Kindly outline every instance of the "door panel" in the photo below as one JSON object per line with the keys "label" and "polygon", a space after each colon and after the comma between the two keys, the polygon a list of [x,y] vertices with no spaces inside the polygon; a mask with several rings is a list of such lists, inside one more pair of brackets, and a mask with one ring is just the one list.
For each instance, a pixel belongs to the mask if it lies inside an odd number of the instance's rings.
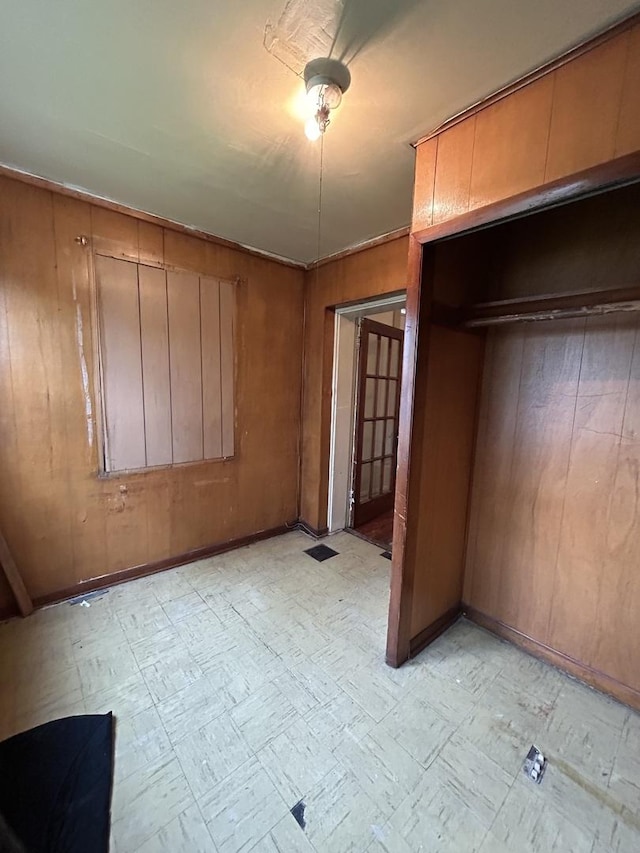
{"label": "door panel", "polygon": [[353,526],[358,526],[393,508],[395,484],[403,331],[364,318],[361,322],[360,349],[358,363],[356,427],[356,444],[354,456],[354,491]]}

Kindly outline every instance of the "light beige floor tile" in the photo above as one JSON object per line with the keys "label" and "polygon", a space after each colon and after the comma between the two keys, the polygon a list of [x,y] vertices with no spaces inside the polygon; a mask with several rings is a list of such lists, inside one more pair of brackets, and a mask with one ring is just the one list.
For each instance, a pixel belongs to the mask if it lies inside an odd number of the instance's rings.
{"label": "light beige floor tile", "polygon": [[114,615],[104,627],[98,627],[96,631],[85,636],[74,636],[72,640],[72,646],[76,662],[80,665],[86,660],[103,655],[107,656],[129,646],[129,642],[117,618]]}
{"label": "light beige floor tile", "polygon": [[526,707],[526,699],[519,703],[514,696],[492,695],[487,694],[462,723],[458,731],[487,757],[501,766],[507,773],[514,774],[521,768],[528,750],[532,743],[542,746],[546,743],[542,735],[545,725],[545,719],[536,718],[531,708]]}
{"label": "light beige floor tile", "polygon": [[113,834],[120,853],[133,853],[139,849],[143,842],[159,831],[193,804],[193,798],[186,779],[178,761],[173,754],[169,754],[118,783],[114,787],[112,805]]}
{"label": "light beige floor tile", "polygon": [[172,624],[157,600],[155,603],[143,604],[138,608],[124,610],[120,607],[117,611],[120,622],[129,642],[133,643],[147,638],[170,626]]}
{"label": "light beige floor tile", "polygon": [[92,658],[84,659],[78,663],[78,668],[80,680],[84,697],[88,698],[94,694],[111,688],[126,680],[139,674],[139,667],[129,647],[122,647],[118,648],[111,648],[105,653]]}
{"label": "light beige floor tile", "polygon": [[548,792],[549,769],[546,774],[541,785],[537,786],[524,777],[517,779],[495,820],[490,832],[509,850],[521,850],[526,853],[590,853],[595,835],[589,828],[571,821],[556,808],[557,800]]}
{"label": "light beige floor tile", "polygon": [[360,739],[366,735],[375,725],[374,719],[345,693],[341,693],[324,705],[310,712],[305,718],[313,733],[334,752],[339,750],[343,744]]}
{"label": "light beige floor tile", "polygon": [[314,849],[306,837],[304,832],[293,817],[289,813],[276,825],[270,833],[263,838],[251,849],[253,853],[313,853]]}
{"label": "light beige floor tile", "polygon": [[449,654],[447,654],[434,664],[434,670],[439,674],[461,686],[470,693],[475,696],[483,694],[500,671],[499,665],[481,659],[471,652],[459,647],[456,649],[452,647]]}
{"label": "light beige floor tile", "polygon": [[[546,803],[550,803],[563,819],[579,827],[593,836],[598,829],[605,833],[608,824],[612,826],[616,815],[614,810],[618,804],[608,792],[600,786],[600,780],[594,780],[581,774],[573,767],[558,756],[548,753],[549,762],[542,784],[536,787],[538,796]],[[523,785],[528,780],[522,775],[517,778],[514,787]]]}
{"label": "light beige floor tile", "polygon": [[634,813],[627,812],[623,818],[617,818],[612,822],[606,818],[602,828],[597,830],[592,853],[637,853],[640,848],[640,825]]}
{"label": "light beige floor tile", "polygon": [[378,722],[393,710],[406,692],[403,688],[385,675],[376,671],[371,667],[366,670],[356,669],[339,679],[338,683],[340,687]]}
{"label": "light beige floor tile", "polygon": [[451,790],[434,783],[428,772],[420,783],[403,802],[391,819],[390,823],[397,832],[402,835],[411,850],[422,850],[437,853],[475,853],[482,845],[487,829],[481,822]]}
{"label": "light beige floor tile", "polygon": [[368,654],[355,647],[345,637],[337,637],[328,642],[312,655],[312,659],[331,677],[337,681],[359,668],[368,668],[374,658],[374,654]]}
{"label": "light beige floor tile", "polygon": [[[382,826],[378,824],[372,825],[372,830],[373,840],[371,844],[367,849],[367,853],[415,853],[415,849],[411,847],[400,833],[389,823]],[[419,846],[418,850],[423,849]]]}
{"label": "light beige floor tile", "polygon": [[198,807],[194,804],[188,808],[147,841],[138,849],[138,853],[216,853],[213,841]]}
{"label": "light beige floor tile", "polygon": [[186,644],[191,647],[197,644],[203,645],[208,641],[213,645],[217,638],[224,634],[224,628],[218,616],[208,608],[192,615],[189,619],[176,623],[175,629]]}
{"label": "light beige floor tile", "polygon": [[455,730],[455,724],[442,717],[432,708],[411,695],[407,698],[382,721],[381,725],[406,751],[410,755],[424,767],[428,767],[438,754]]}
{"label": "light beige floor tile", "polygon": [[170,656],[177,649],[187,650],[186,645],[174,626],[170,626],[146,638],[130,644],[131,649],[140,669],[162,662],[166,656]]}
{"label": "light beige floor tile", "polygon": [[[376,548],[347,533],[328,539],[340,556],[319,565],[301,552],[315,542],[302,534],[294,533],[114,588],[86,608],[64,604],[0,626],[0,738],[67,714],[115,712],[117,749],[113,806],[113,850],[119,853],[220,852],[210,835],[214,830],[221,851],[250,850],[286,853],[360,851],[407,853],[440,851],[501,853],[638,853],[640,834],[640,717],[462,619],[409,664],[393,671],[383,663],[390,566]],[[523,759],[532,741],[544,749],[551,762],[542,785],[534,786],[520,772]],[[288,810],[298,798],[305,802],[306,830],[302,831]],[[200,795],[204,813],[194,804],[194,790]],[[298,599],[302,570],[306,596]],[[153,698],[140,668],[153,686]]]}
{"label": "light beige floor tile", "polygon": [[39,679],[22,679],[13,682],[9,697],[18,716],[35,708],[43,710],[55,708],[65,704],[78,702],[83,696],[81,690],[81,683],[77,665],[62,670],[44,671]]}
{"label": "light beige floor tile", "polygon": [[164,656],[162,660],[144,668],[141,671],[153,699],[157,703],[162,702],[202,677],[203,671],[186,648],[175,648]]}
{"label": "light beige floor tile", "polygon": [[489,830],[515,779],[515,774],[509,774],[468,741],[455,733],[445,745],[427,772],[425,779],[433,779],[433,784],[450,791],[462,801],[469,810]]}
{"label": "light beige floor tile", "polygon": [[543,737],[546,750],[559,756],[583,775],[603,787],[607,786],[628,713],[624,706],[566,677],[556,700],[554,709],[548,718]]}
{"label": "light beige floor tile", "polygon": [[190,590],[189,592],[176,598],[165,601],[162,605],[164,611],[172,623],[176,623],[192,616],[198,613],[209,609],[208,606],[199,594],[195,590]]}
{"label": "light beige floor tile", "polygon": [[130,717],[116,718],[115,729],[115,778],[118,782],[158,760],[167,753],[171,752],[171,745],[156,709],[152,707]]}
{"label": "light beige floor tile", "polygon": [[170,740],[174,745],[187,735],[192,734],[220,715],[226,709],[225,696],[214,684],[209,677],[205,675],[157,705],[157,710]]}
{"label": "light beige floor tile", "polygon": [[151,582],[151,587],[157,601],[161,604],[170,603],[192,592],[193,588],[190,582],[190,573],[187,567],[182,567],[176,570],[171,570],[159,573],[154,576]]}
{"label": "light beige floor tile", "polygon": [[213,839],[219,853],[236,853],[240,851],[249,850],[287,814],[288,809],[266,773],[256,759],[251,759],[220,784],[207,793],[200,802],[201,810]]}
{"label": "light beige floor tile", "polygon": [[335,753],[344,767],[351,771],[364,791],[375,804],[382,819],[388,818],[417,784],[425,770],[393,739],[386,729],[378,726],[370,733],[357,742],[346,743]]}
{"label": "light beige floor tile", "polygon": [[200,798],[252,757],[253,753],[227,713],[224,713],[197,731],[184,737],[175,745],[175,752],[196,799]]}
{"label": "light beige floor tile", "polygon": [[85,699],[86,713],[105,713],[111,710],[118,719],[127,719],[153,705],[153,700],[142,675],[138,673],[120,682],[98,691]]}
{"label": "light beige floor tile", "polygon": [[215,666],[205,669],[205,675],[218,692],[221,700],[227,710],[233,708],[252,696],[256,692],[270,683],[269,679],[266,674],[253,664],[250,656],[245,655],[237,659],[230,654],[217,659]]}
{"label": "light beige floor tile", "polygon": [[320,700],[314,696],[310,690],[290,671],[285,671],[282,675],[274,679],[275,686],[285,695],[299,714],[304,715],[316,708],[321,704]]}
{"label": "light beige floor tile", "polygon": [[288,728],[299,716],[292,704],[280,690],[273,684],[268,684],[233,708],[230,713],[234,721],[252,749],[256,751],[266,745],[269,741]]}
{"label": "light beige floor tile", "polygon": [[427,704],[442,716],[456,725],[462,722],[476,704],[480,697],[474,695],[464,688],[437,672],[435,665],[425,669],[420,679],[411,685],[411,693],[419,700]]}
{"label": "light beige floor tile", "polygon": [[609,792],[615,799],[635,813],[640,815],[640,714],[630,711],[628,714],[618,748],[609,782]]}
{"label": "light beige floor tile", "polygon": [[317,850],[335,853],[346,853],[346,851],[364,851],[372,840],[372,826],[383,821],[379,819],[376,806],[364,792],[354,775],[349,771],[337,765],[305,798],[305,808],[306,834],[312,844]]}
{"label": "light beige floor tile", "polygon": [[305,721],[298,719],[282,733],[273,739],[257,753],[257,757],[290,809],[331,770],[336,766],[336,759],[329,749],[316,738]]}

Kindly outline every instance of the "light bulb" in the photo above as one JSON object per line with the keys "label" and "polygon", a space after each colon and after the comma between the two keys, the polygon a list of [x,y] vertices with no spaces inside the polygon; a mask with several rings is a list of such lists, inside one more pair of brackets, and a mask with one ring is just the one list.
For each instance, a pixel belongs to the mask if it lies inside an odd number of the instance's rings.
{"label": "light bulb", "polygon": [[329,109],[335,109],[340,105],[342,98],[342,91],[335,83],[319,83],[312,86],[308,89],[307,96],[308,102],[314,109],[324,105]]}
{"label": "light bulb", "polygon": [[315,141],[321,137],[321,131],[316,117],[314,116],[309,118],[305,124],[305,134],[310,141]]}

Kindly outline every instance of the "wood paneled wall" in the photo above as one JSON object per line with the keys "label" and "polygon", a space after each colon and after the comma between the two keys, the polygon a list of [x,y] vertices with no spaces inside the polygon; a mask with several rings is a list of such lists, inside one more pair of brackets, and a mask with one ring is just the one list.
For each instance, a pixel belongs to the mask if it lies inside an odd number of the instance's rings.
{"label": "wood paneled wall", "polygon": [[414,641],[444,614],[458,609],[462,593],[469,489],[476,429],[476,407],[484,348],[484,336],[433,325],[430,330],[427,353],[419,353],[411,476],[411,493],[419,506],[419,523],[411,527],[405,553],[405,569],[414,578],[409,637]]}
{"label": "wood paneled wall", "polygon": [[640,451],[640,319],[637,315],[547,322],[492,331],[489,336],[483,383],[464,599],[473,608],[535,641],[636,692],[640,702],[640,670],[637,663],[640,646],[640,572],[638,568]]}
{"label": "wood paneled wall", "polygon": [[[0,524],[30,592],[36,599],[72,587],[84,580],[163,559],[297,520],[303,299],[302,271],[15,180],[0,176],[0,445],[3,463],[0,481]],[[237,279],[236,458],[167,468],[137,474],[98,477],[94,344],[93,338],[94,298],[91,283],[91,248],[100,253],[157,266],[162,265],[227,279]],[[80,234],[91,238],[87,248],[75,241]]]}
{"label": "wood paneled wall", "polygon": [[327,263],[306,273],[305,282],[304,398],[303,403],[301,475],[301,519],[315,530],[326,529],[327,523],[333,345],[335,313],[330,309],[338,305],[403,290],[406,286],[408,237],[404,236]]}
{"label": "wood paneled wall", "polygon": [[[519,264],[517,249],[509,259],[490,257],[495,247],[485,231],[459,237],[446,248],[432,245],[441,239],[466,232],[635,179],[640,172],[640,18],[636,16],[445,125],[417,145],[413,215],[409,246],[410,266],[408,278],[406,351],[413,355],[404,365],[403,387],[406,403],[402,409],[399,444],[401,449],[396,502],[396,532],[394,539],[387,661],[397,667],[417,644],[415,632],[420,626],[419,612],[432,619],[432,632],[446,624],[446,610],[433,610],[428,602],[415,600],[430,595],[428,588],[437,582],[438,565],[429,563],[417,547],[426,506],[420,496],[419,448],[429,413],[421,412],[420,376],[426,374],[415,355],[427,348],[432,329],[433,298],[448,307],[511,295],[537,287],[541,293],[618,286],[625,264],[633,270],[635,251],[630,237],[631,257],[622,262],[615,285],[605,269],[617,252],[586,262],[579,256],[558,258],[558,264],[540,268],[535,223],[522,239],[521,252],[528,258],[529,268]],[[416,546],[413,564],[404,558]],[[520,269],[520,281],[516,284],[512,267]],[[583,268],[582,280],[575,281],[576,269]],[[614,230],[614,223],[604,223],[604,231]],[[420,574],[424,575],[424,590],[419,592]],[[440,318],[452,313],[441,309]],[[564,274],[571,269],[570,283]],[[469,265],[477,269],[469,276]],[[449,577],[451,590],[456,579]]]}
{"label": "wood paneled wall", "polygon": [[418,145],[417,154],[412,231],[417,232],[460,215],[636,151],[640,149],[640,112],[637,93],[640,89],[640,23],[573,58],[554,70],[480,110]]}

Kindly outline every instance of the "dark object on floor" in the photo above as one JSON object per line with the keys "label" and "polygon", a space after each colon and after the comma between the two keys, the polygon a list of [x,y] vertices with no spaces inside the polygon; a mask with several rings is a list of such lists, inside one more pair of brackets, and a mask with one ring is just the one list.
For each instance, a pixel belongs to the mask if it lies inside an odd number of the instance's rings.
{"label": "dark object on floor", "polygon": [[381,556],[389,560],[393,559],[392,558],[392,554],[391,551],[387,550],[382,552],[381,551]]}
{"label": "dark object on floor", "polygon": [[[109,853],[110,813],[113,767],[113,719],[110,713],[105,715],[82,715],[53,721],[12,737],[0,744],[0,813],[14,838],[14,847],[7,846],[7,850],[15,849],[15,838],[28,853]],[[4,849],[5,839],[0,836],[0,849]]]}
{"label": "dark object on floor", "polygon": [[523,766],[523,770],[530,779],[540,785],[545,771],[547,762],[545,757],[535,745],[532,745],[527,755]]}
{"label": "dark object on floor", "polygon": [[320,544],[306,550],[303,552],[320,562],[324,561],[339,554],[336,551],[323,544]]}
{"label": "dark object on floor", "polygon": [[306,826],[306,822],[304,816],[305,808],[305,804],[303,800],[300,800],[297,804],[292,807],[290,811],[292,815],[295,819],[303,831]]}

